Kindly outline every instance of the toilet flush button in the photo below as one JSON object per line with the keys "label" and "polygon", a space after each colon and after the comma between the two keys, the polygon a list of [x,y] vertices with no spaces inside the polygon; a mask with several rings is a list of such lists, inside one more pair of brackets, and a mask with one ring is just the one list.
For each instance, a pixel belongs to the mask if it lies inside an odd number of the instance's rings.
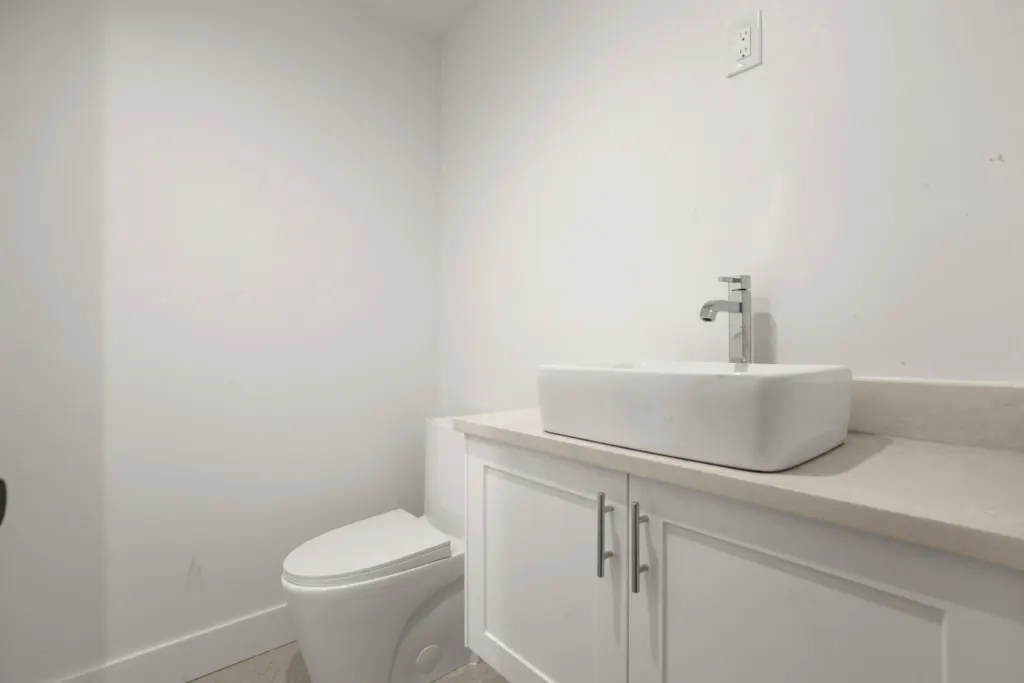
{"label": "toilet flush button", "polygon": [[430,645],[422,650],[416,661],[416,668],[419,673],[426,674],[434,670],[438,664],[441,657],[441,648],[436,645]]}

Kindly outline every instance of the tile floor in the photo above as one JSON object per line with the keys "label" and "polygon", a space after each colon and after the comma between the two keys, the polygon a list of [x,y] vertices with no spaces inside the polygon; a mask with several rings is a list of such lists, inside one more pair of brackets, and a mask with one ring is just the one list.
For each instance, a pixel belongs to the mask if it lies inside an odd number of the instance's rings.
{"label": "tile floor", "polygon": [[470,665],[456,671],[441,679],[436,683],[507,683],[507,681],[497,673],[486,663],[482,662],[475,665]]}
{"label": "tile floor", "polygon": [[309,675],[297,643],[292,643],[239,663],[194,681],[194,683],[310,683]]}
{"label": "tile floor", "polygon": [[[193,683],[310,683],[309,675],[297,643],[291,643],[194,681]],[[437,683],[508,683],[485,663],[471,665],[458,670],[441,679]]]}

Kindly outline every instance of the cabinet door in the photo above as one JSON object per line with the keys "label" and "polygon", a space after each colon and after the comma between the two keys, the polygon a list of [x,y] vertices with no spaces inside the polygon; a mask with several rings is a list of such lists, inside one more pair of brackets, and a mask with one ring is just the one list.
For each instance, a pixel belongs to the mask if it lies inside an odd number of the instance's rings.
{"label": "cabinet door", "polygon": [[693,491],[631,477],[629,494],[649,520],[638,527],[639,561],[650,568],[639,576],[639,593],[630,595],[629,683],[822,683],[1007,683],[1024,680],[1024,575],[989,565]]}
{"label": "cabinet door", "polygon": [[[467,475],[467,645],[513,683],[626,683],[628,653],[626,562],[627,476],[471,438],[468,442]],[[612,555],[603,560],[603,577],[598,577],[599,517],[604,519],[603,548]],[[604,494],[606,511],[598,514],[600,494]]]}

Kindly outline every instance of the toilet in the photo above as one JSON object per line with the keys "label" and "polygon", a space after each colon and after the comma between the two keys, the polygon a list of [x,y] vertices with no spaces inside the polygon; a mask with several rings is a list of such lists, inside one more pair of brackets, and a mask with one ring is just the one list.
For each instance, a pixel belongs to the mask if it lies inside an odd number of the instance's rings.
{"label": "toilet", "polygon": [[464,646],[464,437],[453,430],[449,420],[427,420],[425,514],[419,518],[403,510],[395,510],[327,532],[299,546],[284,560],[282,582],[312,683],[429,683],[469,663],[471,654]]}

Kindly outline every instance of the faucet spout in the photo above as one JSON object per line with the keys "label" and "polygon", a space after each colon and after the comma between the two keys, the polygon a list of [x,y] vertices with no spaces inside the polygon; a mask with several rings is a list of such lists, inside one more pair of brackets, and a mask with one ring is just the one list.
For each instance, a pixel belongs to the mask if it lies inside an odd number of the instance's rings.
{"label": "faucet spout", "polygon": [[742,313],[742,306],[741,302],[724,300],[712,300],[705,303],[700,311],[700,318],[706,322],[713,322],[721,312],[738,313]]}
{"label": "faucet spout", "polygon": [[700,318],[706,322],[713,322],[721,312],[729,313],[729,362],[734,363],[751,363],[753,358],[752,347],[752,312],[751,279],[749,275],[719,277],[719,281],[729,284],[729,298],[725,300],[709,300],[700,309]]}

